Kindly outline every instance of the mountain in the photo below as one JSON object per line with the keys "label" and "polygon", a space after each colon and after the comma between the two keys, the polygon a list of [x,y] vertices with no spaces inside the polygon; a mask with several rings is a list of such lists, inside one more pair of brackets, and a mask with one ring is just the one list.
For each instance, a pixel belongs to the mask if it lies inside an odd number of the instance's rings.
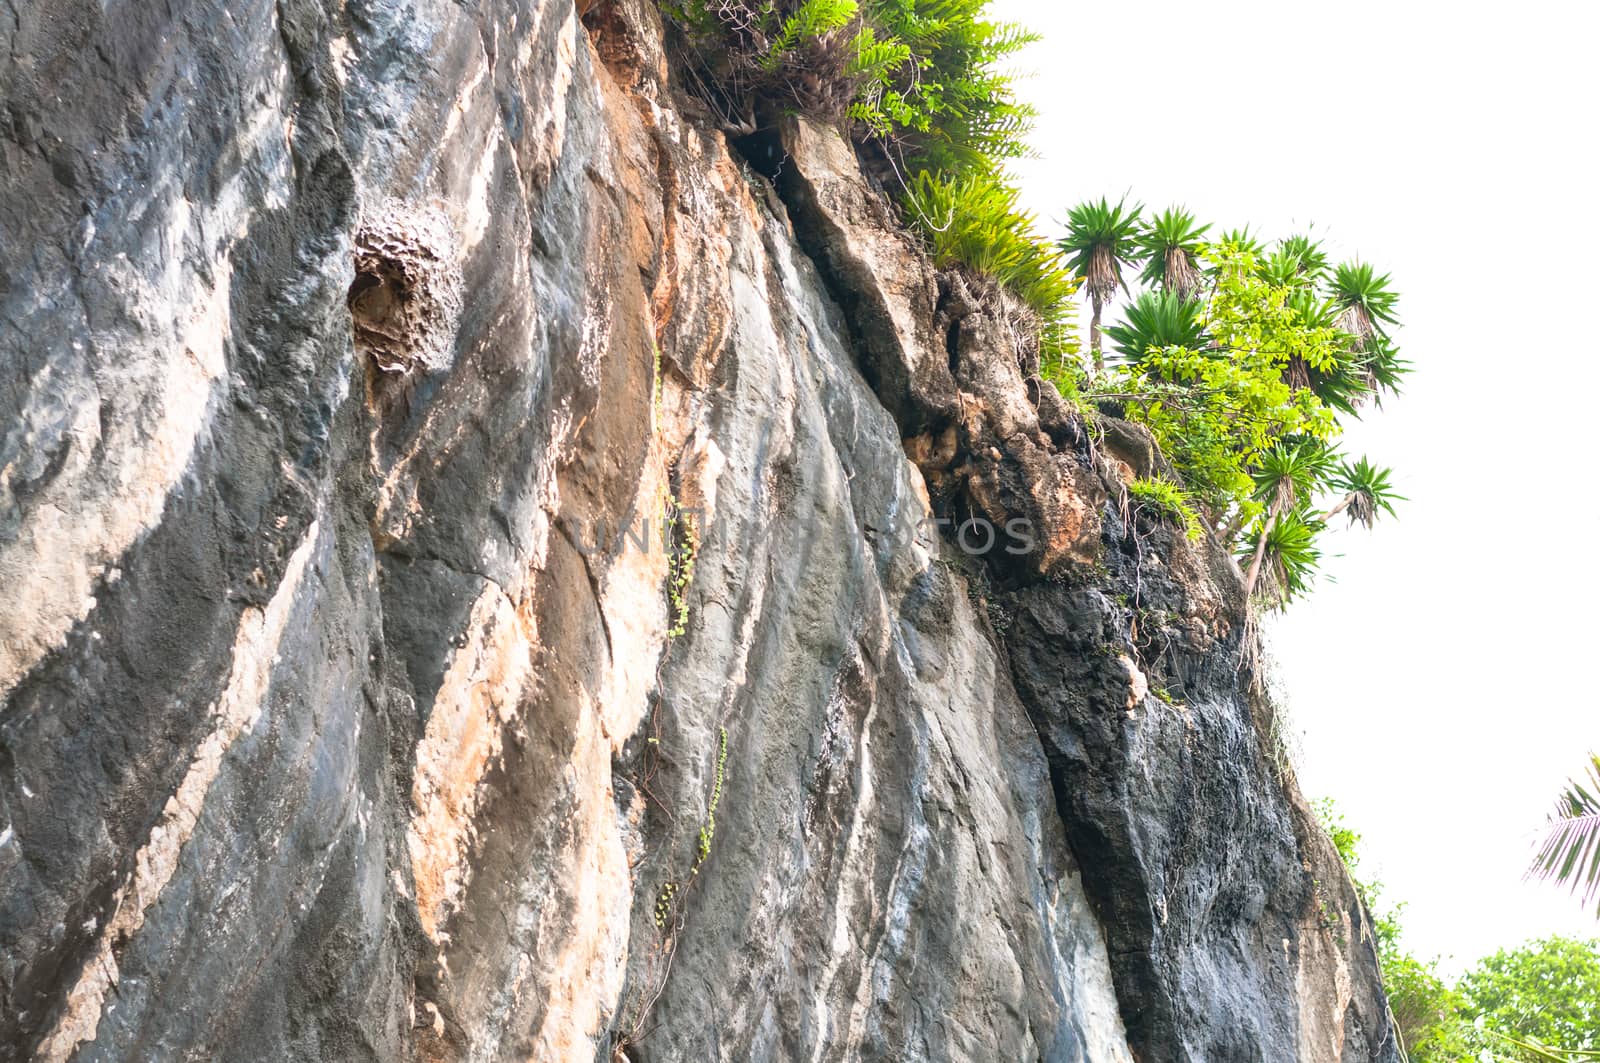
{"label": "mountain", "polygon": [[1129,503],[1125,485],[1164,462],[1144,430],[1106,414],[1084,417],[1036,375],[1008,300],[970,273],[934,268],[848,140],[799,117],[732,138],[695,94],[648,1],[197,0],[141,5],[64,0],[10,5],[0,108],[0,1058],[48,1060],[1080,1060],[1161,1063],[1398,1060],[1366,912],[1278,750],[1238,567],[1225,550]]}

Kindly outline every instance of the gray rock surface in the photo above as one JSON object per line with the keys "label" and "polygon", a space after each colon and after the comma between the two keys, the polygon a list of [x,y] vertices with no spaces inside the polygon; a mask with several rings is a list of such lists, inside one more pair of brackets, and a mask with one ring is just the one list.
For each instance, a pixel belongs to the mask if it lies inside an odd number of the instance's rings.
{"label": "gray rock surface", "polygon": [[[1148,459],[1078,420],[1037,380],[994,292],[927,266],[835,133],[801,124],[731,147],[679,88],[654,6],[641,0],[386,4],[368,0],[133,5],[34,0],[0,13],[0,1055],[53,1060],[1393,1060],[1367,920],[1332,851],[1270,752],[1271,706],[1252,692],[1232,562],[1126,507],[1123,470]],[[974,559],[935,520],[1028,521],[1032,547]]]}

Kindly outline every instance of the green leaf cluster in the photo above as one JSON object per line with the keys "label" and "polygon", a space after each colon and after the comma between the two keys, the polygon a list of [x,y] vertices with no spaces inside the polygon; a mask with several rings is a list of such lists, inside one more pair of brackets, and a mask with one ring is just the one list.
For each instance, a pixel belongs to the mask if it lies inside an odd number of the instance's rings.
{"label": "green leaf cluster", "polygon": [[664,14],[685,29],[703,68],[724,92],[741,100],[757,100],[826,120],[846,120],[862,133],[885,140],[912,171],[927,169],[951,173],[998,172],[1008,160],[1023,157],[1036,112],[1015,97],[1012,75],[1000,69],[1001,62],[1038,38],[1016,25],[983,19],[986,0],[672,0],[661,4]]}
{"label": "green leaf cluster", "polygon": [[[1282,605],[1309,590],[1322,556],[1316,540],[1335,517],[1369,526],[1398,500],[1388,470],[1338,454],[1344,417],[1357,416],[1365,404],[1393,391],[1405,369],[1384,329],[1394,322],[1394,298],[1387,281],[1353,266],[1331,271],[1320,244],[1294,236],[1268,250],[1242,230],[1214,243],[1201,242],[1208,228],[1177,207],[1159,215],[1148,225],[1103,201],[1082,206],[1074,261],[1086,283],[1096,263],[1118,276],[1140,265],[1144,288],[1127,303],[1120,321],[1104,328],[1116,360],[1091,389],[1098,397],[1120,400],[1128,417],[1149,427],[1180,474],[1188,498],[1228,545],[1238,547],[1251,589],[1268,605]],[[1341,288],[1340,276],[1356,278]]]}
{"label": "green leaf cluster", "polygon": [[883,71],[883,75],[865,86],[861,94],[869,128],[894,137],[907,149],[910,167],[954,174],[973,172],[998,173],[1007,161],[1027,156],[1027,138],[1035,120],[1034,108],[1015,99],[1013,76],[1000,69],[1000,63],[1039,38],[1017,25],[987,21],[982,16],[988,0],[863,0],[865,19],[908,50],[905,61]]}

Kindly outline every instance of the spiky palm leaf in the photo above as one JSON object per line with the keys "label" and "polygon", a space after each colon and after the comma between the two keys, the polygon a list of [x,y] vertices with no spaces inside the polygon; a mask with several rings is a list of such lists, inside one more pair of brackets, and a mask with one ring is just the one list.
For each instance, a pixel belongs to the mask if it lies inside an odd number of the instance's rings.
{"label": "spiky palm leaf", "polygon": [[1558,799],[1555,810],[1548,823],[1545,838],[1530,870],[1531,874],[1570,887],[1586,906],[1600,898],[1600,754],[1591,753],[1587,775],[1574,778]]}
{"label": "spiky palm leaf", "polygon": [[1252,475],[1255,482],[1254,498],[1270,507],[1282,511],[1299,508],[1323,484],[1334,470],[1334,456],[1324,443],[1310,439],[1280,442],[1261,456],[1258,467]]}
{"label": "spiky palm leaf", "polygon": [[1282,240],[1279,245],[1279,251],[1296,259],[1299,264],[1299,274],[1314,284],[1326,278],[1329,263],[1328,255],[1322,250],[1321,242],[1304,235],[1295,235]]}
{"label": "spiky palm leaf", "polygon": [[1390,340],[1380,334],[1367,344],[1364,350],[1360,351],[1360,368],[1366,385],[1380,407],[1383,394],[1398,394],[1400,381],[1410,370],[1410,362],[1399,357],[1398,350]]}
{"label": "spiky palm leaf", "polygon": [[1372,465],[1364,456],[1354,463],[1343,462],[1330,480],[1330,486],[1335,490],[1343,493],[1340,501],[1320,518],[1325,522],[1344,512],[1352,523],[1360,523],[1368,529],[1372,528],[1380,513],[1395,514],[1394,503],[1406,500],[1392,488],[1390,481],[1392,470]]}
{"label": "spiky palm leaf", "polygon": [[[1254,594],[1264,566],[1270,576],[1279,567],[1276,598],[1281,604],[1297,593],[1300,582],[1290,578],[1296,570],[1295,547],[1303,531],[1313,568],[1317,556],[1309,541],[1321,527],[1320,519],[1305,514],[1308,501],[1328,477],[1335,458],[1325,444],[1313,439],[1282,441],[1262,455],[1252,476],[1255,482],[1254,497],[1263,507],[1264,519],[1254,532],[1250,564],[1246,575],[1245,590],[1247,597]],[[1300,513],[1292,528],[1281,530],[1280,525]]]}
{"label": "spiky palm leaf", "polygon": [[1258,259],[1264,258],[1266,253],[1263,243],[1245,227],[1224,232],[1212,243],[1215,247],[1231,247],[1241,253],[1248,254]]}
{"label": "spiky palm leaf", "polygon": [[1298,259],[1280,250],[1275,251],[1261,259],[1257,267],[1257,273],[1264,280],[1275,287],[1294,288],[1299,282]]}
{"label": "spiky palm leaf", "polygon": [[1341,309],[1333,300],[1319,297],[1315,292],[1309,289],[1301,289],[1292,293],[1286,301],[1286,305],[1293,310],[1300,324],[1309,329],[1332,328],[1337,326]]}
{"label": "spiky palm leaf", "polygon": [[1171,292],[1143,292],[1126,310],[1123,323],[1107,327],[1105,331],[1113,342],[1118,353],[1129,362],[1140,362],[1151,349],[1161,350],[1172,347],[1199,350],[1210,344],[1201,320],[1201,306],[1196,301],[1183,299]]}
{"label": "spiky palm leaf", "polygon": [[1384,324],[1397,324],[1394,310],[1399,296],[1390,289],[1390,275],[1378,275],[1369,263],[1356,262],[1339,265],[1332,284],[1334,301],[1342,308],[1341,327],[1354,337],[1358,349],[1363,349],[1382,334]]}
{"label": "spiky palm leaf", "polygon": [[1308,386],[1321,402],[1341,413],[1358,416],[1365,402],[1375,395],[1366,365],[1353,352],[1330,369],[1307,368]]}
{"label": "spiky palm leaf", "polygon": [[1197,224],[1195,217],[1181,208],[1173,207],[1156,216],[1137,240],[1139,254],[1146,260],[1140,279],[1152,287],[1159,286],[1183,299],[1191,299],[1197,295],[1203,282],[1199,261],[1204,236],[1211,226]]}

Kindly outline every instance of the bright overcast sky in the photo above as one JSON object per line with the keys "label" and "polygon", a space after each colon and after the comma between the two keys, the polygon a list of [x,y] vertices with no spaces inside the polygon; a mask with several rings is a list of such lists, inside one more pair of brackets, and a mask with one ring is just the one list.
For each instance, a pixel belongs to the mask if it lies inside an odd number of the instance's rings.
{"label": "bright overcast sky", "polygon": [[1594,466],[1600,385],[1600,333],[1583,324],[1600,305],[1596,137],[1600,129],[1600,17],[1592,3],[1153,3],[1066,4],[994,0],[994,16],[1023,23],[1046,36],[1020,62],[1035,75],[1022,88],[1041,110],[1034,159],[1017,167],[1027,201],[1052,236],[1072,202],[1127,192],[1155,209],[1178,203],[1225,229],[1245,224],[1273,238],[1314,226],[1338,257],[1359,255],[1392,274],[1402,295],[1400,349],[1415,365],[1404,395],[1349,433],[1350,447],[1394,468],[1405,502],[1398,521],[1329,539],[1332,579],[1275,625],[1272,642],[1299,739],[1302,788],[1338,800],[1393,901],[1406,901],[1406,941],[1418,954],[1443,956],[1453,972],[1493,949],[1551,931],[1600,936],[1600,925],[1567,895],[1522,880],[1534,837],[1562,784],[1600,744],[1600,695],[1590,666],[1599,662],[1600,557],[1592,540],[1600,513]]}

